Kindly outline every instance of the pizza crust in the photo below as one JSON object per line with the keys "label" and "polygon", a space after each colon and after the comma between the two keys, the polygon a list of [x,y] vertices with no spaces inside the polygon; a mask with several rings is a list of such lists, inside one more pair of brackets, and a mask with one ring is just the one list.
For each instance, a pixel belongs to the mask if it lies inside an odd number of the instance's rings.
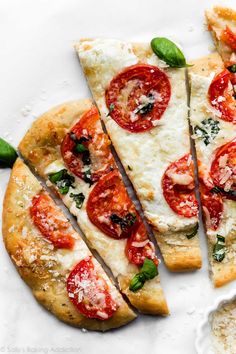
{"label": "pizza crust", "polygon": [[[199,59],[193,62],[194,66],[189,69],[191,86],[191,115],[190,119],[193,129],[200,121],[213,115],[215,120],[219,120],[220,132],[211,143],[206,147],[202,141],[196,140],[195,141],[197,156],[199,160],[209,167],[211,163],[214,151],[227,142],[232,140],[236,135],[236,127],[232,123],[224,121],[215,116],[208,103],[207,96],[208,88],[214,76],[223,70],[224,66],[221,58],[218,53],[213,53],[205,57]],[[210,266],[210,271],[214,286],[216,287],[220,287],[233,280],[236,279],[236,273],[235,264],[236,254],[235,250],[236,244],[236,213],[235,202],[226,200],[224,202],[224,209],[223,220],[220,227],[215,232],[211,232],[211,230],[206,230],[207,236],[208,248],[209,252],[208,255]],[[225,259],[221,262],[217,262],[213,260],[212,255],[213,247],[216,241],[215,236],[216,232],[226,237],[226,246],[228,250]]]}
{"label": "pizza crust", "polygon": [[[156,189],[155,177],[150,175],[156,173],[159,169],[158,154],[162,153],[166,162],[166,168],[170,162],[178,159],[190,151],[189,130],[187,119],[187,103],[185,80],[185,70],[168,68],[164,62],[159,60],[153,53],[149,44],[130,43],[113,40],[85,39],[75,45],[85,75],[99,109],[109,135],[127,174],[130,179],[143,207],[144,213],[148,221],[153,228],[155,235],[166,265],[171,271],[183,271],[201,268],[202,263],[198,235],[191,240],[182,237],[178,238],[179,233],[186,234],[197,224],[197,218],[190,219],[179,217],[169,207],[163,197],[161,201],[157,200],[162,194],[162,190]],[[165,71],[171,82],[172,90],[172,96],[169,106],[169,113],[165,112],[161,120],[168,131],[168,119],[176,115],[176,106],[179,110],[177,121],[182,122],[182,117],[186,116],[186,121],[181,125],[180,152],[176,148],[176,131],[173,131],[173,136],[165,136],[163,129],[159,138],[160,125],[149,131],[138,134],[131,133],[123,129],[109,116],[104,97],[105,90],[113,77],[125,67],[136,63],[146,63],[158,66]],[[165,207],[165,213],[161,217],[156,208],[159,203]],[[172,155],[166,150],[173,149]]]}
{"label": "pizza crust", "polygon": [[236,33],[236,11],[232,9],[224,7],[219,6],[215,6],[212,10],[207,10],[205,14],[208,25],[208,28],[211,33],[217,49],[223,60],[223,61],[227,61],[231,59],[231,56],[233,52],[231,48],[225,43],[221,39],[221,34],[225,27],[229,26],[232,31]]}
{"label": "pizza crust", "polygon": [[[19,145],[19,150],[24,157],[41,177],[47,180],[46,168],[56,160],[61,159],[60,149],[60,145],[65,135],[85,111],[91,108],[92,102],[89,100],[82,100],[63,104],[51,110],[44,114],[35,121]],[[86,211],[87,196],[80,211],[73,206],[71,200],[68,196],[62,199],[72,214],[76,215],[78,223],[80,227],[85,235],[90,247],[96,250],[100,255],[104,261],[111,269],[115,277],[122,277],[123,281],[119,285],[126,284],[138,271],[138,267],[128,262],[124,252],[125,240],[115,240],[105,235],[92,224],[88,218]],[[142,291],[146,294],[141,300],[141,292],[132,293],[132,295],[125,289],[121,288],[121,291],[128,294],[128,298],[132,298],[132,305],[141,311],[145,310],[145,313],[167,315],[169,312],[160,283],[160,277],[158,276],[145,284]],[[76,179],[81,188],[85,188],[83,193],[88,195],[88,184],[79,179]],[[106,251],[111,248],[116,255],[116,258],[113,253]],[[145,288],[150,289],[145,293]]]}
{"label": "pizza crust", "polygon": [[[65,287],[66,275],[67,272],[57,263],[51,268],[45,259],[53,259],[57,251],[53,249],[52,245],[44,240],[39,231],[33,224],[29,213],[29,209],[33,196],[44,190],[41,185],[22,161],[19,159],[15,162],[5,196],[3,208],[3,236],[5,245],[8,252],[20,275],[31,289],[36,299],[59,319],[71,325],[92,330],[106,331],[106,330],[119,327],[128,323],[136,317],[135,313],[131,310],[114,287],[98,263],[97,265],[104,274],[112,289],[120,305],[118,309],[110,319],[104,321],[87,318],[81,314],[70,301]],[[78,239],[81,238],[77,233]],[[56,271],[58,274],[55,278]]]}

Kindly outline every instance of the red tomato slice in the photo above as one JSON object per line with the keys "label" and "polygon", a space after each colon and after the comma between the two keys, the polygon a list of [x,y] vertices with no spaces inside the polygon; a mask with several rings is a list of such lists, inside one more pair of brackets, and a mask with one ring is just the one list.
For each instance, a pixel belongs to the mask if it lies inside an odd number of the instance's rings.
{"label": "red tomato slice", "polygon": [[89,196],[86,209],[89,218],[91,222],[107,235],[113,238],[118,239],[129,237],[131,232],[139,219],[139,216],[134,206],[127,193],[122,180],[117,170],[114,170],[101,178],[94,187]]}
{"label": "red tomato slice", "polygon": [[227,44],[233,51],[236,51],[236,33],[234,33],[227,25],[224,30],[222,32],[221,36],[221,40]]}
{"label": "red tomato slice", "polygon": [[113,78],[106,92],[106,104],[109,110],[111,117],[123,128],[134,133],[143,132],[154,127],[156,122],[160,119],[166,109],[170,99],[171,93],[171,88],[169,80],[166,74],[155,66],[144,64],[137,64],[124,69],[123,71]]}
{"label": "red tomato slice", "polygon": [[153,243],[149,240],[147,232],[143,223],[141,221],[140,223],[136,229],[132,232],[131,236],[127,239],[126,250],[126,254],[129,261],[134,264],[141,266],[144,262],[145,258],[148,258],[153,260],[156,265],[158,265],[158,260],[155,254],[155,249]]}
{"label": "red tomato slice", "polygon": [[[70,171],[78,177],[87,181],[88,179],[84,170],[91,170],[91,176],[88,177],[93,182],[97,181],[101,176],[109,172],[115,165],[113,157],[110,150],[110,141],[105,133],[102,131],[100,123],[99,114],[97,109],[94,105],[88,112],[86,112],[65,137],[61,146],[61,152],[64,160]],[[79,142],[87,151],[80,153],[75,151],[76,146]]]}
{"label": "red tomato slice", "polygon": [[222,218],[223,208],[223,203],[222,196],[219,194],[210,192],[211,188],[207,187],[200,178],[200,186],[201,198],[203,209],[204,214],[207,228],[214,230],[218,228]]}
{"label": "red tomato slice", "polygon": [[39,230],[43,236],[51,242],[57,248],[61,248],[72,249],[74,245],[74,239],[70,236],[71,231],[71,227],[67,220],[62,220],[62,215],[55,206],[50,197],[44,194],[39,194],[34,196],[32,200],[32,205],[30,209],[30,213],[34,224]]}
{"label": "red tomato slice", "polygon": [[236,124],[236,102],[233,96],[233,92],[230,88],[230,81],[231,75],[229,71],[225,69],[225,70],[220,73],[215,77],[210,85],[209,89],[208,94],[209,99],[212,106],[221,113],[221,119]]}
{"label": "red tomato slice", "polygon": [[214,159],[211,166],[211,175],[215,186],[217,186],[224,189],[225,193],[222,192],[224,196],[228,199],[236,200],[236,196],[229,194],[232,192],[236,193],[236,139],[228,143],[217,149]]}
{"label": "red tomato slice", "polygon": [[106,282],[99,273],[95,270],[93,262],[92,257],[88,257],[79,262],[71,272],[67,280],[67,289],[68,295],[71,301],[74,305],[82,314],[88,318],[95,318],[101,320],[106,320],[112,316],[118,307],[117,303],[113,299],[109,291],[109,288]]}
{"label": "red tomato slice", "polygon": [[193,162],[190,154],[187,154],[177,161],[173,162],[167,169],[164,174],[162,181],[163,194],[168,204],[173,211],[178,214],[185,217],[189,218],[198,215],[198,202],[197,202],[194,190],[194,181]]}

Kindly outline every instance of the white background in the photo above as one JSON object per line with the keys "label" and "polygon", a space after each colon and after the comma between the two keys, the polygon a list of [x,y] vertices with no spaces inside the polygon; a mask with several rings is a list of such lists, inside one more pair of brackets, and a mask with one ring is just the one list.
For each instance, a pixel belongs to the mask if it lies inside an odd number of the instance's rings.
{"label": "white background", "polygon": [[[187,58],[196,58],[212,50],[212,43],[204,25],[204,10],[217,2],[206,0],[172,0],[122,0],[118,1],[108,0],[0,0],[0,136],[9,141],[16,146],[34,119],[50,107],[71,99],[84,98],[90,95],[73,48],[74,41],[82,37],[114,37],[134,41],[150,41],[154,36],[163,35],[172,38],[182,46]],[[228,293],[229,289],[234,288],[235,282],[218,290],[213,289],[208,276],[208,266],[206,258],[206,242],[202,233],[201,242],[204,260],[203,267],[200,271],[188,274],[170,274],[162,264],[160,268],[162,284],[168,299],[171,315],[167,318],[141,316],[131,324],[121,329],[105,333],[84,332],[61,323],[39,305],[35,301],[26,285],[21,280],[7,255],[2,240],[0,240],[0,352],[69,353],[95,354],[99,353],[126,354],[157,353],[164,354],[194,354],[195,330],[203,311],[221,294]],[[0,209],[9,175],[10,170],[0,170]]]}

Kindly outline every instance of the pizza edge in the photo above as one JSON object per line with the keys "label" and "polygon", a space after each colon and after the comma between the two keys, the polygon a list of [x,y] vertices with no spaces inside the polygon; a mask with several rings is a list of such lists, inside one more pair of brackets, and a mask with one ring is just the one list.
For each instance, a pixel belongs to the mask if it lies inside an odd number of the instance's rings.
{"label": "pizza edge", "polygon": [[[39,253],[46,243],[42,238],[42,242],[38,241],[33,234],[33,230],[28,227],[27,232],[27,239],[24,241],[22,237],[22,229],[26,225],[30,224],[30,217],[27,208],[22,209],[19,203],[25,202],[23,197],[30,188],[30,194],[34,195],[44,190],[40,184],[21,159],[17,159],[14,165],[4,199],[3,212],[3,235],[5,246],[21,277],[31,289],[34,296],[44,307],[55,315],[59,319],[71,325],[92,330],[104,331],[124,325],[133,320],[136,316],[134,312],[130,309],[117,290],[120,306],[111,318],[104,321],[86,318],[76,309],[70,301],[66,291],[61,291],[59,282],[52,281],[53,277],[43,265],[42,261],[38,265],[38,258],[36,261],[36,267],[26,261],[24,255],[25,247],[24,249],[25,242],[34,242],[39,251]],[[44,284],[47,284],[47,290],[44,291]],[[21,190],[21,183],[25,184]],[[11,229],[14,222],[14,230]],[[25,185],[28,187],[25,191]],[[17,192],[19,189],[21,193]]]}

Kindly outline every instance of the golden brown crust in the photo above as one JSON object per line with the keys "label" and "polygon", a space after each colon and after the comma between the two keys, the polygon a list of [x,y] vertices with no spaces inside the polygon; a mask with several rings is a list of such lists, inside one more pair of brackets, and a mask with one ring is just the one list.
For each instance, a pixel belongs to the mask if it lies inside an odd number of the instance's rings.
{"label": "golden brown crust", "polygon": [[[35,169],[39,175],[46,179],[45,168],[52,162],[61,157],[60,150],[60,145],[69,128],[80,118],[80,116],[90,108],[92,104],[90,100],[84,100],[82,101],[66,103],[58,107],[54,108],[37,119],[24,137],[19,146],[20,151],[24,157]],[[91,228],[94,225],[89,224],[89,220],[84,222],[78,215],[77,220],[89,243],[90,247],[96,249],[103,259],[108,253],[106,248],[112,248],[111,244],[112,240],[105,235],[98,240],[99,236],[95,234]],[[159,285],[160,291],[154,294],[150,291],[143,301],[148,297],[159,306],[164,304],[162,309],[157,313],[166,315],[167,307],[163,291],[160,286],[160,281],[159,277],[157,277],[150,282],[154,287]],[[141,311],[146,305],[146,312],[157,314],[155,306],[153,307],[151,301],[141,305],[141,301],[137,301],[137,309]],[[139,294],[132,294],[133,304],[135,304],[135,297],[140,298]],[[136,266],[132,272],[133,276],[137,271]],[[127,290],[121,288],[122,292]],[[95,246],[98,245],[99,249]],[[130,265],[129,268],[133,269]]]}
{"label": "golden brown crust", "polygon": [[217,52],[213,52],[215,53],[212,53],[207,56],[202,57],[191,62],[194,65],[188,69],[190,73],[196,74],[205,77],[209,77],[209,75],[213,72],[217,73],[221,71],[224,67],[222,60],[220,56]]}
{"label": "golden brown crust", "polygon": [[223,42],[221,38],[222,32],[227,25],[233,32],[236,32],[236,11],[232,9],[224,7],[219,6],[215,6],[212,10],[207,10],[205,14],[208,25],[208,28],[211,33],[217,49],[219,53],[222,57],[223,61],[229,60],[233,52],[229,46]]}
{"label": "golden brown crust", "polygon": [[[121,70],[119,59],[122,63],[122,57],[117,59],[114,56],[114,61],[118,61],[118,70],[111,62],[110,55],[107,55],[107,49],[110,45],[115,47],[118,52],[119,42],[116,47],[116,41],[101,44],[100,39],[92,39],[82,40],[74,46],[79,56],[81,64],[96,102],[100,110],[101,115],[116,151],[119,156],[128,176],[130,179],[143,207],[144,213],[151,226],[160,232],[155,232],[156,238],[165,262],[168,268],[173,271],[179,271],[197,269],[201,267],[201,257],[198,234],[193,240],[189,241],[186,237],[177,238],[179,225],[175,222],[165,222],[165,217],[159,215],[156,209],[151,207],[156,203],[165,203],[165,201],[158,199],[160,195],[157,196],[157,188],[151,179],[151,172],[144,175],[144,172],[152,171],[154,168],[159,169],[162,162],[157,156],[162,153],[166,157],[168,152],[165,150],[161,152],[161,137],[158,141],[158,131],[155,135],[155,129],[140,134],[134,134],[136,139],[132,139],[132,134],[119,127],[108,114],[104,98],[105,91],[111,79]],[[163,119],[170,122],[167,128],[163,122],[163,129],[169,130],[170,125],[176,125],[169,120],[176,115],[176,107],[184,107],[187,100],[185,82],[185,74],[183,69],[164,68],[161,69],[164,70],[170,79],[172,90],[172,94],[168,109],[173,109],[173,114]],[[148,43],[131,43],[121,42],[121,47],[126,45],[128,49],[125,53],[130,60],[129,54],[134,54],[139,63],[145,63],[163,66],[163,62],[160,62],[154,54]],[[187,107],[180,112],[179,121],[186,115],[186,125],[183,124],[181,128],[181,144],[189,141],[189,132],[187,120]],[[183,149],[185,154],[191,149],[186,143]],[[100,62],[99,53],[104,50],[104,57]],[[147,154],[142,157],[141,145]],[[127,146],[129,146],[129,154],[127,154]],[[149,161],[153,161],[153,165],[151,167]],[[97,55],[96,60],[90,59]],[[96,44],[99,48],[99,51],[96,50]],[[158,126],[159,132],[162,126]],[[160,224],[164,225],[162,230]],[[89,52],[94,48],[94,52]],[[148,154],[152,150],[152,155]],[[168,233],[163,229],[168,229]],[[132,167],[131,171],[128,166]],[[124,62],[127,67],[126,61]]]}
{"label": "golden brown crust", "polygon": [[177,253],[176,251],[176,247],[173,247],[173,234],[169,235],[161,234],[157,232],[154,232],[156,238],[159,246],[162,252],[165,256],[165,263],[169,270],[176,272],[182,272],[195,270],[201,268],[202,264],[201,252],[199,246],[199,242],[198,237],[194,236],[191,240],[186,237],[187,232],[184,234],[183,232],[175,234],[176,243],[181,242],[181,247],[180,245]]}
{"label": "golden brown crust", "polygon": [[[23,162],[19,159],[15,162],[5,196],[3,208],[3,229],[2,229],[5,246],[20,275],[32,290],[35,297],[44,307],[50,311],[61,320],[71,325],[92,330],[106,331],[106,330],[119,327],[128,323],[136,317],[133,312],[119,295],[120,307],[110,319],[103,321],[92,319],[88,319],[79,313],[70,301],[66,291],[64,271],[57,264],[51,265],[47,264],[46,261],[41,259],[43,254],[46,257],[53,257],[54,251],[44,239],[40,236],[39,232],[32,223],[29,212],[29,204],[32,197],[36,194],[42,191],[42,187]],[[56,278],[52,275],[55,270],[59,273]]]}

